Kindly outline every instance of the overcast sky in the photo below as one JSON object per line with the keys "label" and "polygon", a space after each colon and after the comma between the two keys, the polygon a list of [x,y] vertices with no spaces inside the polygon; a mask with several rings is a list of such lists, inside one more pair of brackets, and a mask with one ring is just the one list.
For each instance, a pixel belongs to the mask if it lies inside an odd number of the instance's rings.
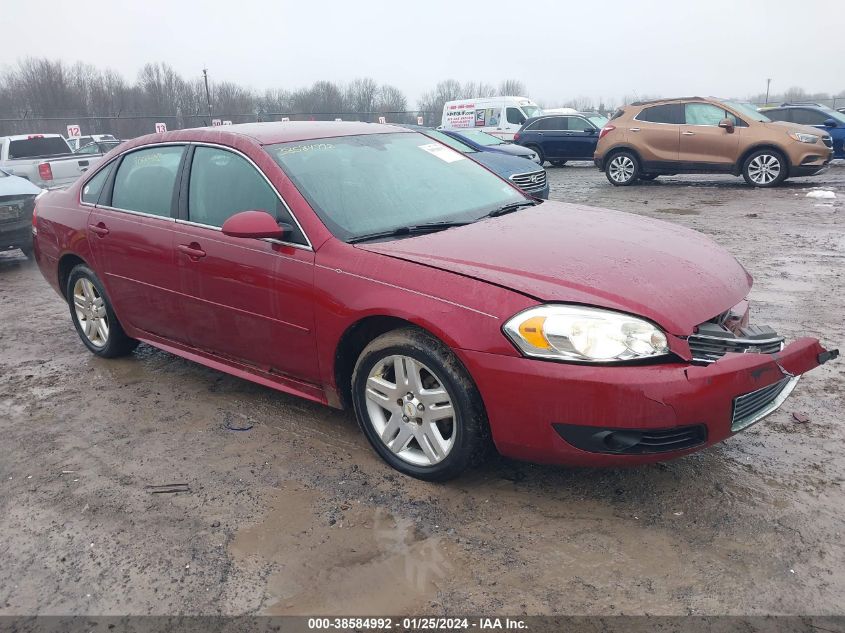
{"label": "overcast sky", "polygon": [[505,77],[523,80],[531,96],[551,107],[578,95],[616,101],[623,96],[699,94],[740,97],[765,91],[766,78],[771,76],[773,93],[793,86],[833,93],[845,90],[845,2],[841,0],[734,0],[730,2],[663,0],[548,1],[544,0],[418,0],[414,2],[355,0],[242,0],[238,2],[169,0],[87,0],[83,2],[3,0],[0,13],[3,30],[0,67],[27,56],[44,56],[110,67],[132,80],[146,61],[165,61],[186,77],[199,76],[206,66],[213,81],[230,80],[260,90],[270,87],[298,88],[322,79],[344,82],[366,75],[404,90],[413,108],[420,94],[446,78],[481,81],[497,85]]}

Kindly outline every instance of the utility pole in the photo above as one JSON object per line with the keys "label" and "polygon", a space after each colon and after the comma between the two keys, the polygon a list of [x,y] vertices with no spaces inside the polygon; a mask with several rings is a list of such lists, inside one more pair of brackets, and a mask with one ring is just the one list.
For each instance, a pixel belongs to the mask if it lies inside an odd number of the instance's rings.
{"label": "utility pole", "polygon": [[207,69],[203,68],[203,73],[205,88],[207,102],[208,114],[210,118],[212,115],[212,108],[209,89]]}
{"label": "utility pole", "polygon": [[767,78],[767,86],[765,104],[767,105],[769,100],[770,88],[771,78]]}

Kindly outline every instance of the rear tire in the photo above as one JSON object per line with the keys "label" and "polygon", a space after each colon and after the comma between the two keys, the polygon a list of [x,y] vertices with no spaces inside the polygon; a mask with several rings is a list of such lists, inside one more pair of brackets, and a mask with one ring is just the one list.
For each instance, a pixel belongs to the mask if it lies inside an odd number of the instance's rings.
{"label": "rear tire", "polygon": [[465,369],[448,347],[426,332],[416,328],[405,328],[386,333],[370,342],[358,358],[352,377],[352,395],[357,420],[372,447],[392,467],[409,476],[428,481],[442,481],[456,477],[469,467],[479,462],[486,455],[490,445],[486,414],[478,391]]}
{"label": "rear tire", "polygon": [[788,164],[783,154],[775,150],[763,149],[754,152],[748,156],[743,164],[742,173],[744,179],[750,185],[761,188],[778,186],[788,177]]}
{"label": "rear tire", "polygon": [[534,151],[537,155],[540,167],[544,165],[546,159],[543,153],[539,147],[535,145],[527,145],[526,148]]}
{"label": "rear tire", "polygon": [[91,269],[86,264],[78,264],[70,272],[66,289],[66,297],[74,325],[81,340],[92,353],[103,358],[112,358],[130,354],[138,344],[138,341],[126,335],[113,310],[102,283]]}
{"label": "rear tire", "polygon": [[628,186],[637,182],[640,174],[640,162],[636,155],[629,151],[620,151],[611,155],[606,164],[605,171],[606,176],[609,182],[615,186]]}
{"label": "rear tire", "polygon": [[551,165],[555,167],[563,167],[567,162],[567,160],[553,160],[549,162],[551,163]]}

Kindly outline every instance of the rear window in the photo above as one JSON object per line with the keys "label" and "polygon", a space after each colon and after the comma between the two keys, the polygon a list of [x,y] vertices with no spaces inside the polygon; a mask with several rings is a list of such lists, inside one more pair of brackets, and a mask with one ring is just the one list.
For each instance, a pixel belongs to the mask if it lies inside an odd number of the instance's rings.
{"label": "rear window", "polygon": [[37,137],[15,140],[10,141],[9,150],[9,158],[14,159],[37,158],[70,154],[71,151],[63,137],[57,136],[55,137]]}
{"label": "rear window", "polygon": [[671,104],[665,104],[648,107],[643,109],[635,118],[640,121],[668,124],[682,124],[684,120],[684,116],[683,109],[680,103],[675,103]]}
{"label": "rear window", "polygon": [[620,117],[625,113],[624,109],[620,108],[615,111],[611,117],[610,120],[614,120]]}

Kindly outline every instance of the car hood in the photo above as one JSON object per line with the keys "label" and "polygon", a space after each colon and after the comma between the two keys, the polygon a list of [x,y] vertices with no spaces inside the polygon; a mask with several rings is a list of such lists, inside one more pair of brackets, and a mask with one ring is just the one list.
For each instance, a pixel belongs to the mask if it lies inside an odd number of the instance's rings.
{"label": "car hood", "polygon": [[516,291],[541,301],[577,303],[615,309],[646,317],[676,335],[689,335],[696,326],[733,307],[747,296],[753,280],[733,256],[702,234],[672,224],[622,212],[549,201],[532,208],[427,235],[384,242],[359,244],[359,248],[452,272]]}
{"label": "car hood", "polygon": [[812,126],[780,121],[763,122],[766,127],[779,131],[789,132],[790,130],[803,133],[812,134],[819,136],[829,135],[830,134],[829,130],[824,130]]}
{"label": "car hood", "polygon": [[490,148],[492,151],[499,152],[522,157],[526,157],[536,153],[534,151],[522,146],[508,143],[506,144],[495,145]]}

